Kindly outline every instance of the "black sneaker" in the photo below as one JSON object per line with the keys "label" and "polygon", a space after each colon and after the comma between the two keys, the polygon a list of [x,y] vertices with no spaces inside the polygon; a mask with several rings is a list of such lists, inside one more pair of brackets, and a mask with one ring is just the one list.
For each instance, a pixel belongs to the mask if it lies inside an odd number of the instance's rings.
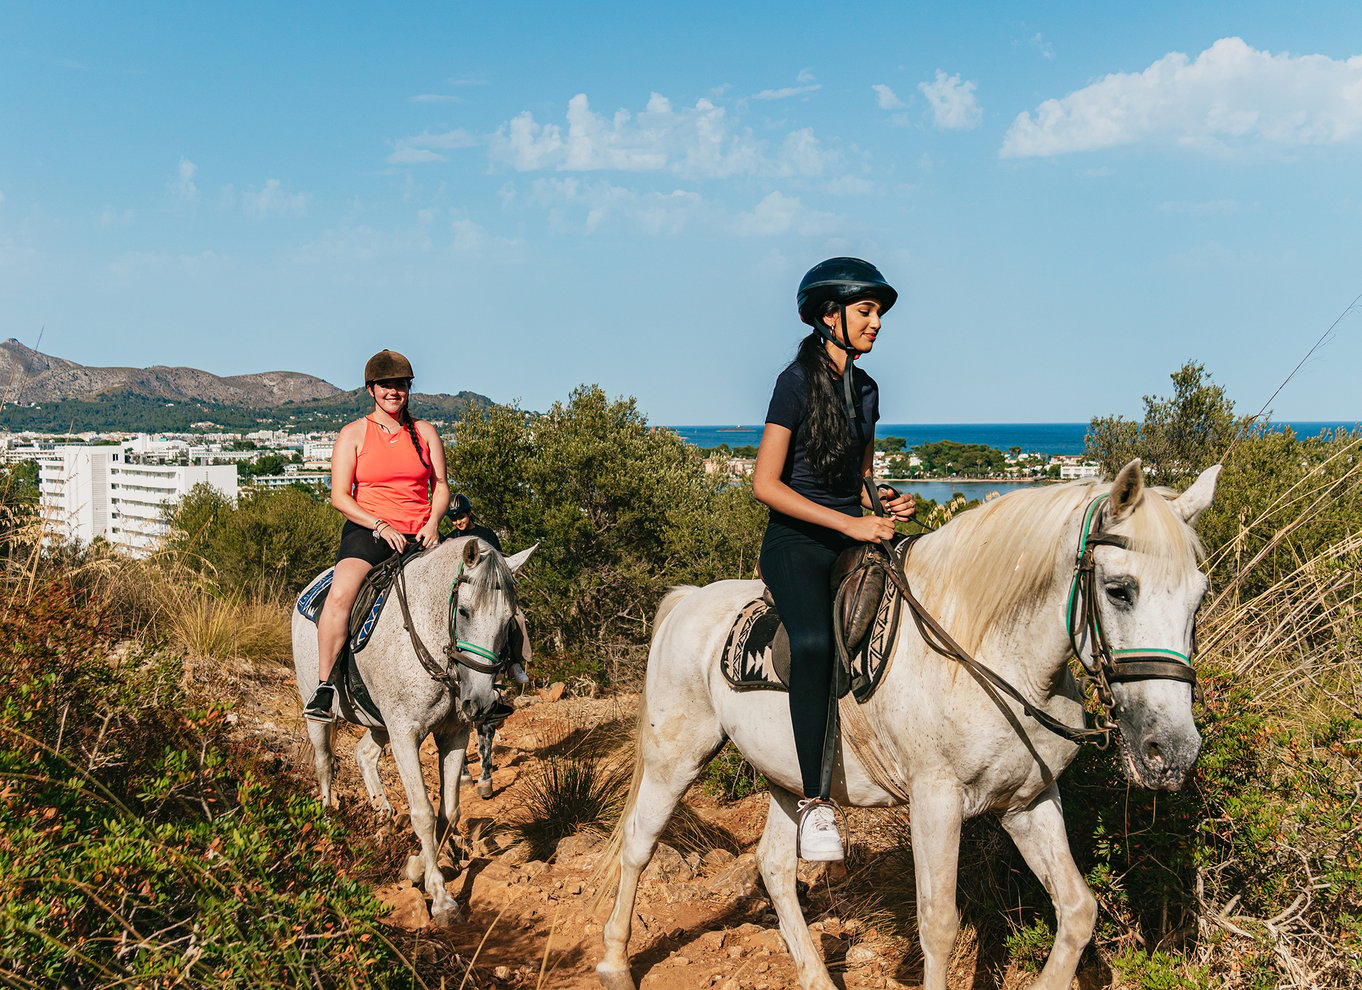
{"label": "black sneaker", "polygon": [[311,721],[326,723],[333,721],[334,717],[332,710],[335,693],[334,686],[328,683],[321,683],[317,688],[312,697],[305,706],[303,713],[305,718]]}

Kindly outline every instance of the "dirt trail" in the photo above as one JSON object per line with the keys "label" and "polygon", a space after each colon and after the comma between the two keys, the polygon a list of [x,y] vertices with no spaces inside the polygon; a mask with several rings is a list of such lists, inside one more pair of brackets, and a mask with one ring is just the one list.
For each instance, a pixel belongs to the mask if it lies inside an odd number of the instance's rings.
{"label": "dirt trail", "polygon": [[[599,699],[568,697],[551,703],[533,695],[522,698],[497,737],[493,797],[481,800],[470,783],[461,787],[462,868],[448,884],[467,918],[432,937],[475,960],[478,973],[493,987],[597,988],[594,967],[601,955],[601,927],[606,910],[589,913],[590,878],[605,840],[581,834],[562,841],[551,863],[529,859],[527,845],[517,842],[509,827],[522,808],[529,783],[550,757],[625,751],[638,697]],[[721,830],[729,848],[684,854],[662,845],[640,884],[630,948],[633,972],[641,990],[777,990],[795,986],[794,969],[755,869],[753,850],[763,828],[768,800],[763,793],[732,803],[717,801],[696,785],[686,802],[702,821]],[[807,885],[806,918],[841,990],[919,985],[921,973],[915,935],[866,910],[865,875],[856,876],[843,869],[801,864],[800,879]],[[239,727],[276,751],[309,782],[311,753],[289,671],[255,668],[237,676]],[[1008,990],[1027,981],[992,950],[981,951],[966,935],[958,946],[952,988]],[[394,905],[391,921],[420,929],[427,922],[427,899],[395,871],[391,881],[378,887],[379,896]],[[376,840],[417,848],[405,818],[406,797],[389,756],[381,763],[385,788],[400,818],[386,827],[375,815]],[[338,793],[342,802],[366,802],[351,750],[360,730],[346,725],[337,732]],[[873,840],[877,811],[853,811],[852,833]],[[422,753],[430,794],[438,787],[433,743],[428,739]],[[428,973],[422,975],[433,985],[464,975]],[[1082,988],[1104,985],[1090,978],[1077,981]]]}

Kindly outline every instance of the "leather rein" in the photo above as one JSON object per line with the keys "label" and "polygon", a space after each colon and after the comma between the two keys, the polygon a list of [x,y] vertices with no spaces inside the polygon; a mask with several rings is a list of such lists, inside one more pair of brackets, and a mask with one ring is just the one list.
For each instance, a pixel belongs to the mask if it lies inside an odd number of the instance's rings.
{"label": "leather rein", "polygon": [[[1197,685],[1190,657],[1174,650],[1155,648],[1112,649],[1101,625],[1097,610],[1096,570],[1092,552],[1100,545],[1131,549],[1128,539],[1104,529],[1106,494],[1101,494],[1088,505],[1082,524],[1067,608],[1067,631],[1074,656],[1086,672],[1079,678],[1081,691],[1091,690],[1099,705],[1092,727],[1074,728],[1036,707],[1002,676],[977,660],[955,641],[911,592],[905,572],[896,566],[890,540],[881,541],[887,558],[879,563],[908,605],[920,634],[930,649],[965,666],[972,673],[1017,702],[1025,713],[1050,731],[1070,741],[1106,749],[1117,726],[1112,718],[1116,703],[1110,685],[1140,679],[1171,679]],[[876,515],[887,516],[875,486],[869,477],[864,483]],[[1090,645],[1090,658],[1085,660],[1078,642],[1084,637]],[[902,558],[906,569],[907,551]],[[922,533],[908,538],[915,541]]]}
{"label": "leather rein", "polygon": [[410,637],[418,661],[433,679],[448,686],[454,694],[458,693],[458,667],[463,666],[482,673],[497,675],[506,664],[506,658],[476,644],[459,638],[457,631],[457,599],[459,587],[470,580],[464,572],[464,565],[461,561],[450,590],[447,619],[449,638],[444,650],[447,664],[437,662],[417,633],[409,610],[405,580],[405,565],[397,571],[394,583],[405,629]]}

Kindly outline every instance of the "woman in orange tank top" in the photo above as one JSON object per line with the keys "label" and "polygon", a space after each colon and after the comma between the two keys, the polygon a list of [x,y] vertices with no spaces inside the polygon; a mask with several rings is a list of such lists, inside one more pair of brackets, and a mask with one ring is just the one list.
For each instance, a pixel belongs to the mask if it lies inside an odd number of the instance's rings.
{"label": "woman in orange tank top", "polygon": [[438,524],[450,502],[442,441],[431,423],[413,419],[407,407],[413,372],[410,362],[401,354],[386,349],[373,356],[365,365],[365,386],[374,401],[374,412],[343,427],[333,448],[331,503],[345,518],[331,588],[317,622],[319,650],[319,686],[303,712],[313,721],[331,721],[335,691],[329,677],[348,632],[349,615],[362,581],[372,567],[414,542],[429,548],[439,543]]}

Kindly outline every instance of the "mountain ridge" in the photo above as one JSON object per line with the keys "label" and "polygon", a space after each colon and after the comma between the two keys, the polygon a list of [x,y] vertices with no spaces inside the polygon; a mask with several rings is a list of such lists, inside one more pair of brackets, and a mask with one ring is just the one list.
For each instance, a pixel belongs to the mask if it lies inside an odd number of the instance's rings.
{"label": "mountain ridge", "polygon": [[[365,413],[372,403],[363,389],[343,390],[322,379],[301,372],[271,371],[225,377],[195,368],[164,366],[137,368],[86,366],[34,350],[13,338],[0,342],[0,429],[53,432],[116,431],[190,431],[214,426],[229,429],[290,428],[312,430],[331,430]],[[462,391],[455,394],[413,393],[413,412],[422,418],[452,423],[468,405],[488,409],[494,401],[478,392]]]}

